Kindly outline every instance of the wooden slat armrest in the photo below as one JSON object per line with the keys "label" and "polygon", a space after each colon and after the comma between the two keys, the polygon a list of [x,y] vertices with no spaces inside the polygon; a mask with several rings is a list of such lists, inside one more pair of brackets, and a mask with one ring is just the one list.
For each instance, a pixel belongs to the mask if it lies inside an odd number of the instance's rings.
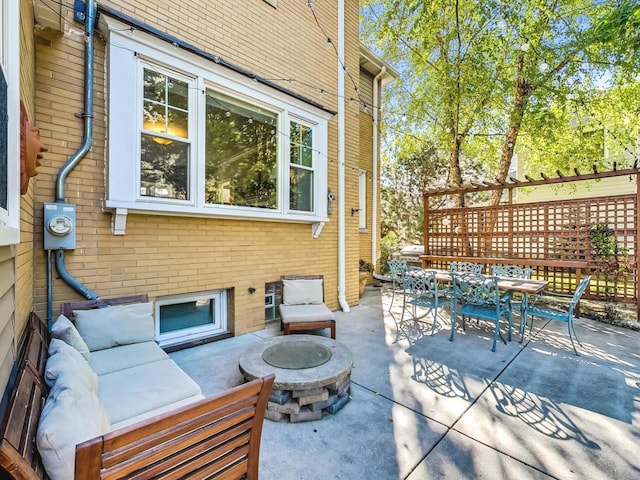
{"label": "wooden slat armrest", "polygon": [[136,478],[185,478],[195,474],[199,478],[241,478],[245,475],[248,480],[258,480],[259,452],[263,422],[270,393],[275,378],[272,374],[237,387],[218,395],[87,441],[76,447],[75,479],[116,479],[130,476],[135,472]]}

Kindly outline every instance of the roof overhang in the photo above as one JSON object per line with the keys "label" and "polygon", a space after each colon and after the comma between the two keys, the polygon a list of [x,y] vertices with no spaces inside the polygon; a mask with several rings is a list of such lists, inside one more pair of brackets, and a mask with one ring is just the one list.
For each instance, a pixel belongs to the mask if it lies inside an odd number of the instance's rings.
{"label": "roof overhang", "polygon": [[399,72],[385,62],[365,46],[360,44],[359,58],[360,68],[366,71],[375,77],[384,71],[384,75],[380,79],[383,85],[392,81],[400,76]]}

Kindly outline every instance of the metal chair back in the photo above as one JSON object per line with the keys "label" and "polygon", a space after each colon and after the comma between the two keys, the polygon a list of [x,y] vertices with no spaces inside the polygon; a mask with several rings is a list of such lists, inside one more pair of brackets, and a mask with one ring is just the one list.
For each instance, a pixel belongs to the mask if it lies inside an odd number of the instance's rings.
{"label": "metal chair back", "polygon": [[[426,323],[421,320],[430,313],[433,313],[433,321],[431,331],[434,335],[437,323],[437,313],[440,303],[440,296],[438,282],[435,271],[421,270],[408,270],[403,273],[402,281],[403,289],[403,306],[402,315],[398,327],[398,335],[403,334],[407,339],[411,339],[411,333],[406,330],[410,327],[417,332],[419,323]],[[411,305],[413,315],[410,324],[405,319],[406,310],[408,305]],[[428,310],[423,314],[419,318],[416,313],[416,308],[420,308]],[[419,337],[422,335],[422,330],[420,329]]]}
{"label": "metal chair back", "polygon": [[452,262],[450,265],[450,272],[461,272],[476,273],[481,274],[485,264],[481,264],[470,262]]}
{"label": "metal chair back", "polygon": [[524,267],[517,265],[492,265],[492,275],[497,276],[515,278],[530,279],[532,274],[532,268],[528,267]]}
{"label": "metal chair back", "polygon": [[389,307],[389,311],[392,309],[395,297],[395,293],[397,285],[402,285],[403,278],[403,274],[408,270],[408,265],[407,260],[401,259],[391,259],[386,262],[390,270],[390,275],[392,282],[392,298]]}
{"label": "metal chair back", "polygon": [[462,316],[464,330],[467,317],[471,317],[494,322],[494,334],[492,351],[495,351],[498,337],[500,336],[500,318],[504,317],[508,322],[508,334],[511,339],[511,310],[510,301],[512,292],[500,293],[497,276],[486,276],[476,273],[458,273],[452,272],[451,295],[452,327],[450,340],[453,340],[458,313]]}
{"label": "metal chair back", "polygon": [[[577,336],[573,322],[575,308],[586,290],[591,279],[591,275],[585,276],[577,287],[573,295],[569,295],[553,293],[549,293],[538,296],[531,305],[527,306],[524,313],[526,322],[526,316],[531,316],[531,320],[530,333],[533,326],[533,318],[537,317],[564,322],[568,324],[568,332],[575,355],[579,356],[574,343],[574,338],[581,344]],[[566,311],[563,309],[540,306],[537,305],[537,301],[543,297],[551,298],[556,297],[565,301],[569,301]]]}

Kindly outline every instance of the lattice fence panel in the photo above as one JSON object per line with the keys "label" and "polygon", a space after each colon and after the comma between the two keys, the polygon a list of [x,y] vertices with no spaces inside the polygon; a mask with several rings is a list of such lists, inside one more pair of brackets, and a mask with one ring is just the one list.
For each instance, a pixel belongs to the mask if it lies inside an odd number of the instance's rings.
{"label": "lattice fence panel", "polygon": [[[430,210],[425,226],[429,237],[428,254],[443,256],[469,256],[498,258],[573,260],[587,261],[593,277],[588,293],[592,297],[613,299],[630,303],[635,302],[636,260],[636,195],[622,195],[587,199],[554,201],[535,203],[502,205],[495,207],[471,207]],[[626,251],[626,258],[618,257],[618,265],[628,266],[622,272],[612,273],[611,263],[598,258],[592,245],[590,231],[595,224],[605,224],[613,233],[615,240],[621,251]],[[550,288],[555,291],[572,292],[575,288],[575,271],[563,268],[540,267],[534,272],[537,277],[548,279],[551,283]]]}

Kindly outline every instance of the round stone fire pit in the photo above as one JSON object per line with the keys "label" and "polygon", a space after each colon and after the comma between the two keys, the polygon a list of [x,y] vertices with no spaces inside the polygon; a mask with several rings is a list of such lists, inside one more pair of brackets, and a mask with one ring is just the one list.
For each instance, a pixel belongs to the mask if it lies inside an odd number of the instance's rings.
{"label": "round stone fire pit", "polygon": [[240,370],[247,381],[272,373],[276,376],[265,417],[270,420],[278,421],[287,416],[291,423],[322,419],[323,413],[336,413],[348,402],[350,391],[350,374],[353,364],[351,352],[343,345],[329,338],[315,335],[295,335],[274,337],[250,348],[241,355],[239,363]]}

